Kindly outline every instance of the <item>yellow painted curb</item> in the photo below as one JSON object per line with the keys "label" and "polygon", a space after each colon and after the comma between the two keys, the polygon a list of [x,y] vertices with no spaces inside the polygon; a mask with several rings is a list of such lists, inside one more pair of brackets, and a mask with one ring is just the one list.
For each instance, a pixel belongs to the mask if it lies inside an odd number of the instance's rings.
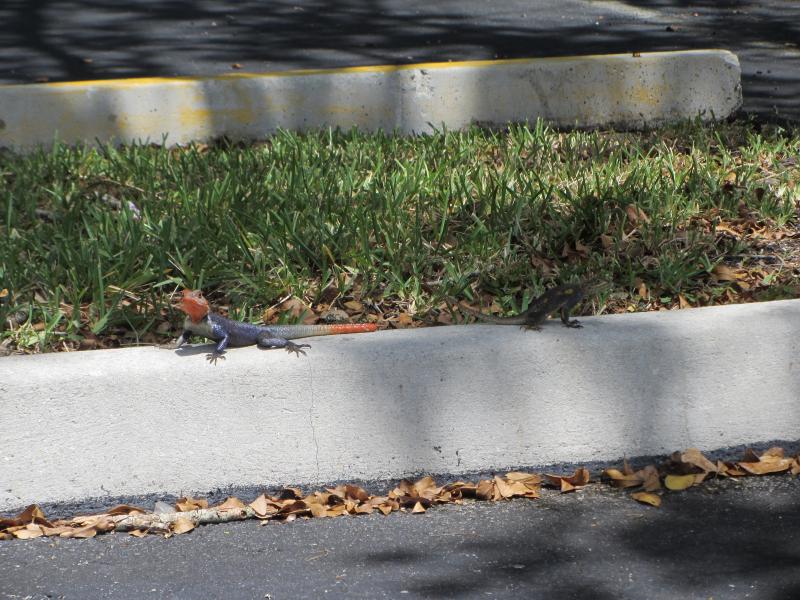
{"label": "yellow painted curb", "polygon": [[187,143],[225,136],[235,139],[262,138],[279,129],[304,130],[328,126],[369,130],[396,130],[402,133],[428,132],[439,127],[457,129],[475,123],[497,126],[540,118],[561,126],[617,126],[637,128],[695,116],[725,118],[741,105],[740,69],[737,57],[724,49],[675,52],[457,62],[322,69],[255,74],[240,73],[213,77],[151,78],[0,86],[0,145],[22,150],[52,143],[56,139],[69,143],[102,141]]}

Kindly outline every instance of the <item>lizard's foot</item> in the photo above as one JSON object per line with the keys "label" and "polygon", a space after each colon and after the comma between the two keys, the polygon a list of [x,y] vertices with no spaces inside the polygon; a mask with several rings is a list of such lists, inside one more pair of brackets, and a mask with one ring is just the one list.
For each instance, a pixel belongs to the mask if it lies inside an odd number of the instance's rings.
{"label": "lizard's foot", "polygon": [[301,348],[308,348],[312,347],[308,344],[296,344],[292,342],[288,341],[286,344],[285,348],[290,355],[293,351],[299,358],[300,353],[304,355],[307,353]]}
{"label": "lizard's foot", "polygon": [[573,320],[569,320],[563,323],[565,327],[574,328],[582,328],[582,326],[578,320],[574,319]]}
{"label": "lizard's foot", "polygon": [[226,360],[224,354],[220,352],[213,352],[206,355],[206,359],[212,364],[216,365],[218,360]]}
{"label": "lizard's foot", "polygon": [[520,328],[527,331],[541,331],[542,328],[538,325],[534,324],[523,324]]}

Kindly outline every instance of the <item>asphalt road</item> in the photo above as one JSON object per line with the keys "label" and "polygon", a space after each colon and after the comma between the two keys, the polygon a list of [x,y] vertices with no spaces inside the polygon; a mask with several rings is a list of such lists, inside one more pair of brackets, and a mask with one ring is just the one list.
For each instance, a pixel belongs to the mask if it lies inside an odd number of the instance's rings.
{"label": "asphalt road", "polygon": [[186,535],[169,539],[111,534],[88,540],[44,539],[0,542],[0,598],[44,599],[153,598],[299,599],[304,598],[475,598],[644,599],[728,599],[789,600],[800,596],[800,479],[785,475],[707,483],[684,492],[668,494],[659,510],[642,505],[603,485],[568,495],[546,492],[540,500],[438,507],[423,515],[399,514],[297,521],[260,526],[254,521],[202,527]]}
{"label": "asphalt road", "polygon": [[708,48],[727,48],[739,55],[743,70],[744,110],[767,116],[800,120],[800,3],[784,0],[674,1],[670,0],[598,1],[563,0],[486,2],[482,0],[431,1],[413,0],[249,0],[234,2],[71,0],[4,0],[0,5],[0,83],[97,79],[150,76],[211,75],[236,71],[259,72],[292,69],[416,62]]}

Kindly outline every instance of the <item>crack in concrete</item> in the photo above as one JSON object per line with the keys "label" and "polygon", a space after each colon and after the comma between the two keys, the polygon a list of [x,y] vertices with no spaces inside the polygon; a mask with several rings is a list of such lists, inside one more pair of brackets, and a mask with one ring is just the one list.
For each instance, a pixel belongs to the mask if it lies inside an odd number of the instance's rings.
{"label": "crack in concrete", "polygon": [[316,477],[318,481],[320,479],[319,458],[319,448],[314,421],[314,411],[315,407],[314,392],[313,369],[310,363],[308,370],[309,376],[310,399],[309,416],[309,420],[315,452],[315,457]]}

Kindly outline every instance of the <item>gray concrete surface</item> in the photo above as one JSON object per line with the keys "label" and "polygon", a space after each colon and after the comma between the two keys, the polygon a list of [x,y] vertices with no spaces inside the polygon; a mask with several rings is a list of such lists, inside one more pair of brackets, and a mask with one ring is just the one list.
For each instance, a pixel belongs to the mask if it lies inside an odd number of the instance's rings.
{"label": "gray concrete surface", "polygon": [[278,350],[234,349],[218,367],[205,364],[203,347],[177,352],[148,348],[12,357],[0,361],[3,431],[0,446],[0,511],[34,502],[53,502],[97,496],[165,492],[187,493],[230,485],[271,485],[401,477],[410,473],[453,473],[662,454],[689,447],[709,449],[773,439],[796,440],[800,425],[797,390],[800,386],[800,300],[585,318],[583,329],[567,329],[552,321],[540,333],[489,325],[440,327],[314,339],[308,356],[297,358]]}
{"label": "gray concrete surface", "polygon": [[544,490],[541,500],[438,507],[423,515],[401,514],[274,523],[261,527],[254,521],[201,527],[184,536],[168,539],[111,534],[88,540],[42,539],[0,542],[0,598],[40,600],[47,598],[74,600],[149,598],[191,599],[204,598],[289,600],[293,599],[504,598],[585,600],[789,600],[800,597],[800,479],[784,476],[711,481],[685,492],[666,494],[660,510],[634,503],[625,493],[600,486],[565,496]]}
{"label": "gray concrete surface", "polygon": [[473,60],[714,48],[726,48],[739,56],[743,72],[744,110],[767,117],[800,118],[800,3],[784,0],[671,1],[667,0],[505,0],[501,3],[476,0],[248,0],[237,2],[203,2],[128,0],[123,4],[110,0],[6,0],[0,4],[0,83],[27,83],[46,78],[53,81],[142,77],[205,76],[236,72],[251,72],[458,60]]}
{"label": "gray concrete surface", "polygon": [[726,118],[741,106],[740,67],[736,56],[723,50],[695,51],[409,65],[404,67],[365,67],[327,71],[305,71],[195,79],[134,79],[103,82],[0,86],[0,146],[23,150],[51,144],[55,138],[67,143],[162,141],[173,144],[227,137],[234,140],[261,139],[281,129],[304,130],[331,127],[369,131],[397,131],[404,134],[429,133],[437,129],[460,129],[475,123],[497,127],[540,118],[557,126],[641,128],[698,117],[706,121]]}

